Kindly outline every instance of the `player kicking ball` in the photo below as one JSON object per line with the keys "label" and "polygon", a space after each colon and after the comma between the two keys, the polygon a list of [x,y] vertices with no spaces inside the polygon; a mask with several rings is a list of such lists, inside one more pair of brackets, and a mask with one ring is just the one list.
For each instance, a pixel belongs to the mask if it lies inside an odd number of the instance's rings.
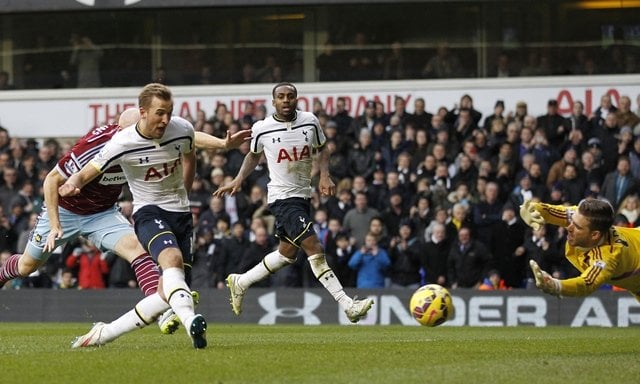
{"label": "player kicking ball", "polygon": [[[130,331],[144,327],[156,317],[162,333],[169,334],[174,333],[179,327],[180,319],[165,301],[159,293],[150,299],[144,298],[136,307],[110,323],[97,322],[87,334],[77,337],[72,343],[72,348],[86,347],[103,345]],[[250,138],[250,131],[241,131],[232,135],[228,133],[226,138],[222,139],[199,132],[195,132],[195,147],[205,149],[213,149],[234,148],[239,146]],[[137,123],[140,119],[139,108],[134,108],[124,111],[122,116],[126,115],[128,124],[120,124],[125,128]],[[195,307],[199,300],[199,294],[192,290],[191,294]],[[185,268],[190,266],[186,263]],[[149,313],[144,316],[145,311]]]}
{"label": "player kicking ball", "polygon": [[268,199],[269,209],[276,217],[276,234],[280,240],[278,249],[265,256],[262,261],[244,274],[231,274],[225,279],[230,292],[230,300],[233,312],[237,315],[241,314],[244,294],[252,284],[261,280],[280,269],[294,262],[298,248],[302,248],[306,254],[312,270],[316,277],[340,305],[351,322],[357,322],[366,315],[373,303],[373,299],[354,300],[345,293],[341,284],[327,263],[322,246],[312,226],[310,198],[311,192],[312,164],[315,157],[320,171],[319,190],[322,195],[331,195],[335,193],[335,187],[328,170],[329,151],[322,150],[326,140],[317,118],[311,113],[296,110],[297,104],[297,89],[293,84],[285,82],[276,85],[272,91],[275,114],[255,123],[252,128],[251,150],[245,157],[238,175],[228,184],[221,187],[214,192],[214,196],[223,197],[226,193],[233,195],[240,189],[243,181],[256,167],[263,153],[266,158],[271,180],[268,185]]}
{"label": "player kicking ball", "polygon": [[153,83],[145,86],[138,96],[140,119],[136,124],[125,128],[112,137],[93,159],[64,183],[59,189],[60,196],[74,196],[80,193],[81,189],[111,166],[120,165],[129,184],[133,196],[135,232],[140,243],[162,269],[158,292],[143,299],[130,311],[110,324],[97,323],[90,332],[74,342],[73,347],[104,344],[127,332],[151,324],[169,305],[184,325],[196,349],[205,348],[207,344],[206,335],[207,324],[203,316],[194,312],[194,304],[190,289],[185,279],[184,264],[192,264],[191,245],[193,225],[188,196],[195,175],[196,161],[193,125],[186,120],[172,115],[173,103],[171,90],[162,84]]}
{"label": "player kicking ball", "polygon": [[628,290],[640,302],[640,229],[613,226],[615,212],[609,201],[598,199],[584,199],[576,206],[551,205],[527,200],[520,208],[520,214],[525,223],[535,229],[547,223],[567,228],[567,239],[565,247],[565,256],[569,262],[581,272],[580,276],[567,279],[556,279],[540,268],[534,260],[529,261],[538,288],[544,292],[556,296],[587,296],[600,288],[604,283]]}

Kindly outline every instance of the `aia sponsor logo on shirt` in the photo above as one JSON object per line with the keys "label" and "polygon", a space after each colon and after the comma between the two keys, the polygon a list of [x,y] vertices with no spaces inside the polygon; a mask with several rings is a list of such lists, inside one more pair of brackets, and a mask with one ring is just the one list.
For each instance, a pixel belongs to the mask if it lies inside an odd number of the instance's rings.
{"label": "aia sponsor logo on shirt", "polygon": [[155,180],[160,180],[171,175],[175,173],[176,169],[181,165],[181,158],[177,158],[173,163],[164,163],[159,166],[152,166],[147,169],[145,173],[144,181]]}
{"label": "aia sponsor logo on shirt", "polygon": [[311,157],[311,151],[309,146],[305,145],[300,149],[293,147],[290,152],[285,148],[280,148],[278,154],[277,163],[284,161],[299,161]]}

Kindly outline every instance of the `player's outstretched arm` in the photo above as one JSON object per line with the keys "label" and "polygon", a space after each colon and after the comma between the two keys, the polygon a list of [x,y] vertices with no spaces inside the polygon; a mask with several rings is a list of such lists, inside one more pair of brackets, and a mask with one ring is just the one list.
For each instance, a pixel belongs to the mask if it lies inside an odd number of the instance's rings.
{"label": "player's outstretched arm", "polygon": [[262,155],[262,153],[257,153],[249,152],[245,157],[242,164],[237,176],[229,183],[222,186],[213,192],[213,196],[222,197],[227,194],[233,195],[241,189],[241,185],[244,180],[255,168],[257,166]]}
{"label": "player's outstretched arm", "polygon": [[203,132],[195,132],[195,146],[199,149],[230,149],[239,147],[242,143],[251,139],[251,130],[245,129],[247,130],[241,130],[232,135],[227,130],[227,135],[225,139],[221,139]]}
{"label": "player's outstretched arm", "polygon": [[215,197],[223,197],[227,194],[228,194],[232,196],[236,194],[241,188],[242,181],[240,180],[236,177],[230,182],[224,185],[219,187],[216,191],[214,191],[212,195]]}
{"label": "player's outstretched arm", "polygon": [[541,214],[535,207],[534,203],[530,199],[526,199],[520,207],[520,215],[524,222],[528,225],[535,230],[539,230],[541,226],[545,224],[545,221]]}
{"label": "player's outstretched arm", "polygon": [[542,270],[539,266],[534,260],[530,260],[530,266],[534,276],[536,282],[536,286],[541,290],[546,293],[556,296],[560,296],[562,292],[561,291],[561,284],[560,280],[554,278],[546,272]]}
{"label": "player's outstretched arm", "polygon": [[246,130],[241,130],[232,135],[227,130],[227,134],[225,142],[225,149],[230,149],[239,147],[243,143],[251,140],[252,131],[249,129],[244,129]]}
{"label": "player's outstretched arm", "polygon": [[50,224],[50,232],[46,240],[44,248],[44,252],[52,251],[55,247],[55,241],[62,237],[63,233],[59,218],[59,213],[58,209],[59,205],[58,200],[58,189],[65,181],[64,177],[54,168],[47,175],[43,183],[43,186],[45,203]]}
{"label": "player's outstretched arm", "polygon": [[74,196],[79,194],[81,189],[96,177],[102,173],[99,169],[94,166],[90,161],[78,172],[69,177],[64,184],[61,185],[58,189],[59,195],[65,197],[70,196]]}

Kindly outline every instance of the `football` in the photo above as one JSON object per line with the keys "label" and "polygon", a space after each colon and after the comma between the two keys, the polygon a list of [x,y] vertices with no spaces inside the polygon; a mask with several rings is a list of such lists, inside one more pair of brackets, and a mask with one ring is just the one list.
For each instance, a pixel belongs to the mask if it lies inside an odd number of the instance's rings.
{"label": "football", "polygon": [[410,300],[409,308],[412,315],[418,323],[425,326],[434,327],[442,324],[452,317],[454,309],[451,296],[447,289],[437,284],[428,284],[421,287],[414,292]]}

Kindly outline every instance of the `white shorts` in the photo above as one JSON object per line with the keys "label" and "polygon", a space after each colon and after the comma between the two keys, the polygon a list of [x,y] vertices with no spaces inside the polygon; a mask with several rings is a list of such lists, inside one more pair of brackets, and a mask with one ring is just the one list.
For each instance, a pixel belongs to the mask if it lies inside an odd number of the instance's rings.
{"label": "white shorts", "polygon": [[[63,234],[62,238],[56,241],[55,248],[81,236],[85,237],[103,251],[108,250],[112,251],[120,239],[127,235],[135,235],[133,227],[115,206],[102,212],[89,215],[80,215],[59,207],[59,215]],[[43,249],[50,231],[50,222],[45,208],[39,215],[35,229],[31,233],[25,251],[36,260],[46,261],[52,252],[44,252]]]}

